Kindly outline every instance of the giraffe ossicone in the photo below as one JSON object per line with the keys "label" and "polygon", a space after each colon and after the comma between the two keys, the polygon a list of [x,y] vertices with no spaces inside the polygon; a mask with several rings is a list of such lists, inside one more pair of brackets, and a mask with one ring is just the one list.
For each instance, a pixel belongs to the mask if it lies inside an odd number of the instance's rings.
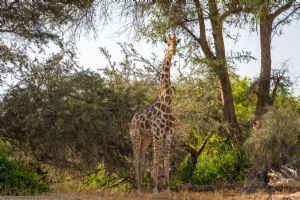
{"label": "giraffe ossicone", "polygon": [[159,93],[156,101],[145,108],[137,112],[133,117],[130,126],[130,134],[133,151],[133,164],[135,172],[136,183],[138,192],[141,192],[142,171],[142,167],[145,161],[145,157],[148,147],[152,140],[153,144],[154,179],[155,184],[153,192],[158,194],[159,172],[159,162],[161,154],[162,154],[164,161],[164,174],[166,181],[168,191],[170,190],[169,185],[170,157],[170,149],[172,137],[172,129],[175,119],[172,113],[172,109],[171,105],[172,99],[172,88],[170,78],[170,68],[172,59],[176,52],[177,41],[175,33],[173,36],[168,35],[166,38],[168,47],[164,59],[162,68]]}

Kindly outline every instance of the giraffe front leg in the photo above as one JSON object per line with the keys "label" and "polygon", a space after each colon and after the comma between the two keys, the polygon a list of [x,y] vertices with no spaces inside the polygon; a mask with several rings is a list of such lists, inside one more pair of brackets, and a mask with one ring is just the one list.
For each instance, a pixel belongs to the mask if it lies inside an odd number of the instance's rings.
{"label": "giraffe front leg", "polygon": [[141,138],[137,136],[132,138],[133,154],[133,163],[135,175],[136,181],[136,185],[138,193],[141,193],[141,184],[140,179],[141,181],[140,172],[141,168],[140,163],[140,156]]}
{"label": "giraffe front leg", "polygon": [[170,168],[170,150],[172,138],[171,132],[169,130],[166,135],[164,143],[165,143],[165,149],[164,162],[164,166],[165,176],[167,187],[166,191],[169,193],[170,193],[170,182],[169,178]]}
{"label": "giraffe front leg", "polygon": [[140,162],[138,158],[139,158],[139,153],[137,152],[136,154],[134,151],[134,161],[133,163],[135,172],[136,184],[137,189],[138,193],[141,193],[140,175]]}
{"label": "giraffe front leg", "polygon": [[146,157],[147,150],[152,140],[152,138],[150,137],[146,137],[142,139],[141,146],[140,157],[140,161],[141,170],[140,172],[141,182],[142,184],[143,173],[145,161],[145,157]]}
{"label": "giraffe front leg", "polygon": [[159,190],[158,192],[158,184],[159,180],[158,182],[159,164],[160,148],[160,140],[159,135],[154,135],[153,140],[153,147],[154,159],[153,157],[154,161],[154,177],[155,185],[153,190],[154,194],[158,194]]}

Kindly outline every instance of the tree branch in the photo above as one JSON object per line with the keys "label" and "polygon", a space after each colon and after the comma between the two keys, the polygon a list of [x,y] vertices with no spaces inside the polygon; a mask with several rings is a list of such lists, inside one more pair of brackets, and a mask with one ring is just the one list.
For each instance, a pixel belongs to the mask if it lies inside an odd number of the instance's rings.
{"label": "tree branch", "polygon": [[210,58],[210,59],[214,57],[214,55],[209,46],[206,35],[205,24],[203,13],[203,10],[199,0],[194,0],[197,12],[199,23],[199,29],[200,33],[199,42],[202,49],[206,57]]}
{"label": "tree branch", "polygon": [[226,11],[222,14],[220,16],[220,20],[223,21],[228,17],[233,14],[235,14],[243,11],[243,8],[241,7],[235,7],[234,9],[230,9]]}
{"label": "tree branch", "polygon": [[189,29],[182,23],[178,25],[189,34],[193,39],[199,43],[200,43],[200,38],[198,37]]}
{"label": "tree branch", "polygon": [[248,13],[252,13],[253,11],[251,7],[246,7],[246,8],[242,6],[239,6],[235,5],[237,6],[233,7],[230,8],[222,14],[220,16],[220,20],[223,21],[228,17],[233,14],[236,14],[242,12]]}
{"label": "tree branch", "polygon": [[280,170],[280,171],[271,170],[267,175],[270,177],[270,180],[268,184],[273,187],[285,187],[296,188],[300,189],[300,179],[297,174],[297,172],[293,169],[283,166]]}
{"label": "tree branch", "polygon": [[295,13],[299,8],[300,10],[300,5],[299,5],[293,9],[288,15],[281,20],[276,23],[272,29],[273,32],[280,24],[281,24],[287,21],[289,17]]}
{"label": "tree branch", "polygon": [[209,139],[214,133],[214,131],[210,131],[210,133],[206,135],[201,145],[201,146],[197,152],[198,157],[200,154],[201,154],[205,147]]}
{"label": "tree branch", "polygon": [[197,150],[194,149],[194,148],[187,144],[183,144],[184,149],[189,152],[192,156],[192,157],[196,158],[200,157],[199,156],[203,151],[209,139],[214,133],[214,131],[210,131],[205,137],[203,140],[203,141],[199,149]]}
{"label": "tree branch", "polygon": [[273,20],[282,13],[289,9],[291,7],[294,0],[289,0],[286,4],[276,10],[275,12],[270,15],[270,16],[272,19]]}
{"label": "tree branch", "polygon": [[181,146],[185,149],[184,150],[190,153],[192,157],[197,157],[197,152],[194,148],[189,145],[185,143]]}

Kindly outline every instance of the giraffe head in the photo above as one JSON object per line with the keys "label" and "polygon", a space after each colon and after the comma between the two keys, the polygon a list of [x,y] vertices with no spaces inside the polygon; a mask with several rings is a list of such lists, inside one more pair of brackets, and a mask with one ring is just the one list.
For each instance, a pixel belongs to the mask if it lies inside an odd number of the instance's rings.
{"label": "giraffe head", "polygon": [[171,37],[170,33],[166,38],[166,40],[168,47],[168,53],[170,56],[174,56],[176,52],[176,46],[178,42],[177,38],[176,40],[176,36],[174,33],[172,37]]}

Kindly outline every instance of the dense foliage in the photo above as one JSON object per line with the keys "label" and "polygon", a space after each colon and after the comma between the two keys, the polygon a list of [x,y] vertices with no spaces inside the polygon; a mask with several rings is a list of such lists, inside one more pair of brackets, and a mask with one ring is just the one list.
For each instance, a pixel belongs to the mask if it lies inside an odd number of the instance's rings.
{"label": "dense foliage", "polygon": [[[87,170],[91,170],[98,162],[103,161],[105,165],[109,165],[109,169],[124,167],[126,162],[125,157],[129,157],[130,149],[127,132],[129,120],[135,110],[142,104],[145,99],[145,94],[132,90],[135,88],[122,88],[122,84],[115,84],[117,88],[109,87],[109,81],[105,81],[99,74],[92,72],[80,70],[76,72],[66,63],[62,61],[62,57],[54,56],[45,63],[33,67],[31,73],[27,75],[26,79],[8,90],[3,98],[1,122],[2,126],[2,134],[15,140],[25,147],[29,148],[34,157],[41,163],[49,163],[56,166],[73,168],[78,172],[84,173]],[[118,81],[122,81],[119,77]]]}
{"label": "dense foliage", "polygon": [[43,54],[50,45],[63,49],[67,47],[69,42],[64,41],[62,33],[68,33],[75,36],[86,28],[91,29],[94,22],[90,20],[91,14],[90,13],[94,6],[93,1],[67,1],[63,0],[39,1],[24,0],[26,1],[10,0],[5,0],[0,2],[0,84],[4,83],[7,75],[13,76],[17,78],[22,77],[26,71],[30,68],[30,63],[34,60],[33,58],[38,54]]}
{"label": "dense foliage", "polygon": [[9,160],[9,154],[11,154],[10,146],[9,142],[0,141],[0,195],[31,195],[36,193],[49,191],[49,186],[45,180],[46,178],[36,172],[24,163],[19,163],[15,161]]}
{"label": "dense foliage", "polygon": [[290,107],[286,108],[282,107],[280,108],[269,108],[268,112],[264,115],[261,123],[261,128],[251,135],[247,140],[245,145],[248,151],[253,164],[252,169],[254,170],[266,168],[264,169],[277,169],[282,166],[290,164],[299,162],[300,144],[299,140],[300,138],[300,113],[295,110],[295,108]]}
{"label": "dense foliage", "polygon": [[[173,138],[171,177],[174,184],[189,182],[200,184],[233,183],[241,183],[250,172],[266,171],[296,161],[299,156],[299,120],[300,100],[291,93],[292,82],[285,70],[271,71],[270,38],[273,30],[278,30],[278,26],[289,22],[300,7],[296,0],[272,2],[266,1],[245,1],[238,3],[234,1],[154,1],[117,3],[98,0],[73,1],[57,0],[46,1],[16,0],[0,1],[0,84],[1,88],[0,109],[0,142],[16,147],[18,151],[5,153],[5,149],[0,149],[0,194],[30,194],[48,190],[48,185],[44,182],[44,178],[54,182],[81,178],[81,183],[93,187],[116,187],[127,189],[134,185],[131,146],[128,131],[129,122],[136,111],[155,100],[158,89],[161,66],[160,56],[153,54],[152,58],[147,58],[130,44],[119,44],[123,58],[115,62],[105,48],[100,48],[100,53],[106,58],[107,64],[101,63],[99,71],[86,70],[78,66],[75,50],[75,41],[84,31],[91,32],[96,31],[95,22],[109,22],[112,10],[121,12],[122,16],[133,17],[132,26],[138,35],[157,45],[168,32],[174,32],[183,39],[176,54],[181,60],[174,68],[176,76],[172,79],[174,94],[173,108],[176,119]],[[261,77],[257,80],[236,76],[234,68],[238,62],[254,59],[249,52],[225,52],[225,37],[238,41],[236,37],[228,32],[233,27],[243,28],[245,24],[257,25],[268,30],[259,36],[269,44],[261,45],[263,51],[268,53],[263,57]],[[145,174],[145,185],[151,186],[151,173],[149,169]],[[147,156],[148,161],[152,159],[152,150]],[[13,82],[5,83],[8,77],[13,78]],[[46,177],[42,177],[34,171],[44,173]],[[270,106],[267,113],[266,105]]]}

